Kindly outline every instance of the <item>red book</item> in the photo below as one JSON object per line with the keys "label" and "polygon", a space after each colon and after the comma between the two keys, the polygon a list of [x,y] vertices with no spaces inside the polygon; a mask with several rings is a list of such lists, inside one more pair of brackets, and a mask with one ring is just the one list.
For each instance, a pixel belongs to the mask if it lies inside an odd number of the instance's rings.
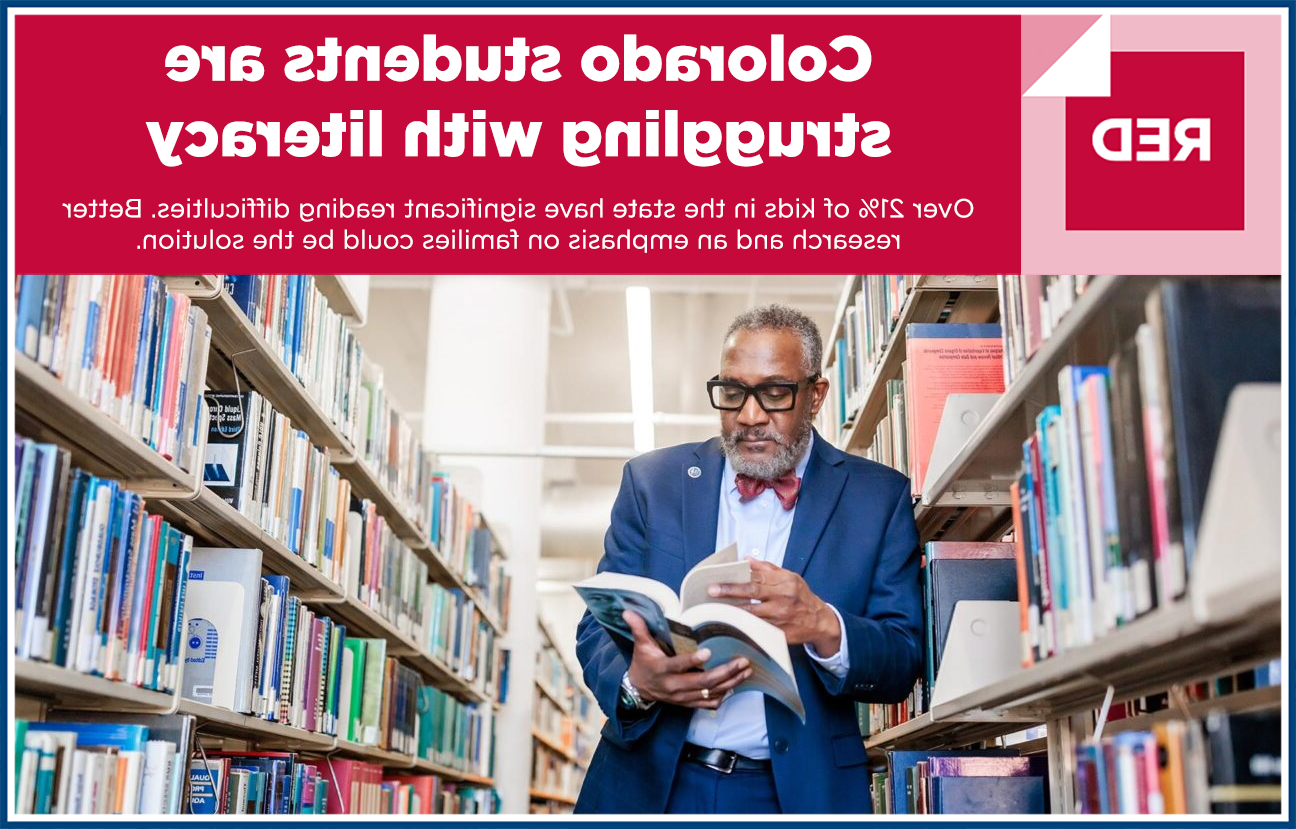
{"label": "red book", "polygon": [[410,776],[390,776],[386,778],[386,782],[392,782],[412,787],[417,801],[411,805],[411,814],[433,814],[434,810],[437,791],[437,778],[432,775],[414,775]]}
{"label": "red book", "polygon": [[948,397],[955,393],[1002,393],[1004,389],[1003,366],[1003,345],[1000,325],[994,324],[910,324],[906,329],[905,402],[912,448],[910,467],[914,496],[920,495],[926,482],[928,466]]}

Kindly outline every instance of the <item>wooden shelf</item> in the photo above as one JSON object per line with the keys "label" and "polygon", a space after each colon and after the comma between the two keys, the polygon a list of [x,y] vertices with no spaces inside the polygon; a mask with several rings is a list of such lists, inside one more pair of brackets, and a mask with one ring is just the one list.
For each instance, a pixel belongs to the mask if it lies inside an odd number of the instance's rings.
{"label": "wooden shelf", "polygon": [[[844,428],[837,442],[838,447],[848,452],[861,453],[871,442],[877,425],[887,413],[886,382],[901,377],[900,370],[905,357],[905,327],[912,323],[935,322],[940,318],[948,302],[949,294],[957,292],[978,292],[978,297],[959,313],[951,317],[950,321],[983,322],[997,309],[997,281],[993,275],[922,275],[906,296],[882,354],[857,398],[858,406],[849,428]],[[860,288],[859,280],[852,280],[844,291],[841,307],[843,318],[845,307],[854,300],[854,292]],[[833,350],[825,357],[825,374],[834,364],[836,354]],[[840,322],[832,339],[841,336]]]}
{"label": "wooden shelf", "polygon": [[213,299],[194,294],[194,302],[206,311],[212,331],[212,342],[274,407],[290,419],[294,426],[305,431],[314,445],[335,450],[346,457],[354,454],[352,445],[336,426],[320,404],[311,398],[306,390],[226,291],[221,291]]}
{"label": "wooden shelf", "polygon": [[955,458],[942,470],[929,470],[922,501],[927,508],[936,505],[978,507],[977,491],[1005,489],[1015,477],[1021,462],[1022,444],[1035,429],[1035,417],[1044,406],[1058,402],[1058,374],[1065,365],[1105,363],[1117,347],[1133,333],[1143,318],[1143,302],[1146,294],[1158,284],[1156,280],[1113,276],[1095,278],[1048,339],[1044,341],[1013,383],[987,414]]}
{"label": "wooden shelf", "polygon": [[331,735],[313,732],[187,699],[181,699],[177,713],[193,715],[200,720],[199,729],[201,735],[219,735],[286,750],[315,751],[331,751],[335,745],[335,738]]}
{"label": "wooden shelf", "polygon": [[576,806],[577,798],[558,793],[548,792],[531,787],[530,792],[530,799],[535,800],[550,801],[572,806]]}
{"label": "wooden shelf", "polygon": [[75,464],[97,475],[129,481],[131,490],[144,495],[188,498],[201,488],[200,479],[207,429],[200,426],[199,444],[194,456],[194,470],[186,472],[152,449],[109,416],[75,394],[52,374],[25,354],[13,352],[16,430],[28,438],[54,441],[71,451]]}
{"label": "wooden shelf", "polygon": [[128,683],[112,681],[59,666],[14,657],[14,686],[17,695],[42,698],[63,708],[101,710],[108,706],[115,710],[138,712],[166,713],[172,711],[177,701],[173,695],[137,687]]}
{"label": "wooden shelf", "polygon": [[550,750],[560,755],[567,760],[573,763],[578,763],[578,757],[570,750],[566,748],[554,738],[533,727],[532,730],[532,737],[538,742]]}
{"label": "wooden shelf", "polygon": [[218,546],[261,549],[263,568],[271,573],[288,577],[292,593],[308,603],[333,603],[345,600],[341,586],[333,582],[318,569],[287,549],[281,542],[265,533],[248,518],[240,513],[209,489],[204,486],[195,500],[180,502],[159,501],[155,506],[158,512],[184,526],[197,537]]}
{"label": "wooden shelf", "polygon": [[436,774],[451,780],[480,787],[494,787],[495,783],[493,778],[459,770],[421,758],[415,758],[414,766],[415,770]]}
{"label": "wooden shelf", "polygon": [[333,311],[343,316],[349,317],[355,326],[363,326],[366,321],[366,316],[361,310],[347,282],[349,277],[336,275],[315,275],[314,280],[319,290],[327,299],[330,307]]}
{"label": "wooden shelf", "polygon": [[378,477],[368,463],[356,456],[334,460],[334,465],[350,480],[354,493],[373,502],[399,538],[428,564],[430,576],[441,585],[459,588],[481,610],[483,617],[496,633],[502,635],[505,631],[494,611],[476,587],[468,585],[464,578],[452,570],[440,554],[436,546]]}
{"label": "wooden shelf", "polygon": [[571,705],[570,701],[565,700],[554,690],[537,678],[535,682],[536,687],[540,689],[543,695],[549,699],[565,713],[571,713]]}
{"label": "wooden shelf", "polygon": [[335,746],[337,751],[392,768],[413,769],[416,759],[412,756],[382,749],[376,746],[372,746],[338,738]]}
{"label": "wooden shelf", "polygon": [[[1035,664],[993,684],[940,705],[920,717],[866,739],[869,748],[937,748],[962,746],[1100,707],[1110,685],[1117,701],[1159,692],[1172,685],[1193,682],[1251,667],[1280,656],[1281,608],[1271,602],[1237,612],[1229,617],[1203,621],[1195,617],[1188,600],[1155,611],[1089,644]],[[1263,698],[1243,697],[1244,703]]]}
{"label": "wooden shelf", "polygon": [[[1242,713],[1274,709],[1282,705],[1282,688],[1278,685],[1234,693],[1209,699],[1193,701],[1186,706],[1188,717],[1196,719],[1203,718],[1213,711],[1225,711],[1229,713]],[[1183,719],[1184,713],[1173,706],[1167,709],[1108,722],[1103,733],[1107,735],[1128,731],[1149,729],[1157,723]]]}

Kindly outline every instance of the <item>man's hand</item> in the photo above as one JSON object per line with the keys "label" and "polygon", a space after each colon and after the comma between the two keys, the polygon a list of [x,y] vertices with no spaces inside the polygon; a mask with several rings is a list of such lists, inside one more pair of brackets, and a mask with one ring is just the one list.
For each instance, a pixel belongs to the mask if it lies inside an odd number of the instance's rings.
{"label": "man's hand", "polygon": [[768,621],[783,630],[790,644],[810,643],[819,656],[826,658],[837,654],[841,643],[841,631],[837,616],[830,607],[812,592],[800,575],[766,562],[753,559],[751,563],[752,581],[748,583],[712,585],[708,590],[711,597],[756,600],[743,606],[755,615]]}
{"label": "man's hand", "polygon": [[708,671],[697,670],[710,656],[710,651],[704,648],[693,653],[668,657],[651,636],[642,618],[632,611],[624,611],[623,616],[634,636],[634,648],[629,671],[630,680],[645,701],[658,701],[692,708],[717,709],[727,693],[750,676],[752,672],[745,658],[740,657]]}

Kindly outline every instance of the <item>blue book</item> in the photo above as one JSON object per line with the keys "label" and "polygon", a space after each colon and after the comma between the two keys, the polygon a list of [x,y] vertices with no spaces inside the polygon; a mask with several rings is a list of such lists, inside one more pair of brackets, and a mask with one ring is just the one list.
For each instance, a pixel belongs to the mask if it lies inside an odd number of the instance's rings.
{"label": "blue book", "polygon": [[[137,496],[123,490],[113,503],[110,521],[109,549],[103,560],[104,569],[101,581],[103,597],[101,604],[103,610],[99,627],[100,649],[105,654],[111,653],[110,645],[115,634],[122,607],[122,583],[125,579],[125,564],[130,552],[130,543],[135,523],[133,511]],[[114,665],[105,659],[104,666],[105,674],[114,675]]]}
{"label": "blue book", "polygon": [[1043,479],[1045,535],[1047,542],[1046,550],[1052,603],[1059,629],[1057,633],[1059,643],[1066,642],[1062,635],[1063,616],[1068,607],[1067,593],[1068,579],[1065,567],[1069,542],[1066,532],[1065,515],[1066,505],[1061,501],[1062,485],[1060,478],[1059,460],[1063,449],[1061,444],[1062,414],[1059,406],[1051,405],[1041,411],[1037,419],[1037,431],[1040,436],[1039,446]]}
{"label": "blue book", "polygon": [[287,275],[287,290],[284,311],[284,326],[280,353],[283,361],[295,376],[295,360],[294,353],[295,331],[298,321],[296,311],[300,282],[299,275]]}
{"label": "blue book", "polygon": [[987,814],[1020,815],[1045,813],[1045,782],[1043,777],[1030,776],[1026,777],[931,777],[931,813],[936,814],[960,814],[964,815]]}
{"label": "blue book", "polygon": [[34,359],[38,357],[42,313],[48,278],[48,275],[22,275],[22,280],[15,321],[15,347]]}
{"label": "blue book", "polygon": [[190,810],[192,814],[215,815],[223,812],[219,797],[222,789],[222,769],[219,763],[203,763],[200,758],[196,758],[189,772],[189,788]]}
{"label": "blue book", "polygon": [[939,339],[1002,339],[1002,327],[998,324],[942,323],[911,323],[906,328],[906,339],[932,338]]}
{"label": "blue book", "polygon": [[886,754],[889,778],[888,783],[892,789],[892,805],[895,814],[908,814],[907,782],[910,770],[916,767],[919,762],[924,762],[933,757],[1010,757],[1019,756],[1017,751],[1010,749],[988,749],[972,751],[891,751]]}
{"label": "blue book", "polygon": [[88,307],[88,316],[86,324],[86,334],[80,359],[82,370],[88,370],[93,367],[96,349],[98,342],[98,327],[100,322],[101,302],[93,298]]}
{"label": "blue book", "polygon": [[250,320],[255,319],[256,277],[252,275],[224,275],[224,287],[235,303]]}
{"label": "blue book", "polygon": [[[290,492],[290,507],[288,525],[289,532],[288,537],[288,547],[294,554],[300,554],[300,545],[302,506],[304,495],[303,489],[295,483]],[[290,445],[290,458],[293,447],[299,442],[309,440],[304,432],[297,430],[293,436],[293,441]]]}
{"label": "blue book", "polygon": [[269,632],[267,639],[269,643],[268,652],[264,657],[260,685],[258,692],[269,702],[269,706],[262,716],[269,720],[277,720],[280,679],[282,668],[284,649],[284,639],[290,582],[288,576],[276,575],[268,575],[261,578],[270,586],[272,592],[279,600],[279,612],[274,631]]}
{"label": "blue book", "polygon": [[167,651],[167,664],[171,667],[165,690],[170,693],[178,693],[179,680],[183,665],[185,634],[184,625],[189,563],[191,558],[193,543],[192,536],[184,536],[179,559],[173,605],[170,611],[171,615],[170,640]]}
{"label": "blue book", "polygon": [[[167,294],[158,340],[159,344],[156,355],[156,364],[153,376],[154,380],[150,398],[147,407],[149,411],[148,419],[150,423],[162,417],[164,391],[167,360],[168,344],[173,333],[172,320],[175,314],[175,297]],[[148,431],[149,444],[154,450],[158,450],[158,429],[150,427]]]}
{"label": "blue book", "polygon": [[143,751],[150,735],[147,726],[138,724],[102,723],[30,722],[27,727],[28,732],[70,732],[76,734],[77,747],[99,747],[114,748],[124,751]]}

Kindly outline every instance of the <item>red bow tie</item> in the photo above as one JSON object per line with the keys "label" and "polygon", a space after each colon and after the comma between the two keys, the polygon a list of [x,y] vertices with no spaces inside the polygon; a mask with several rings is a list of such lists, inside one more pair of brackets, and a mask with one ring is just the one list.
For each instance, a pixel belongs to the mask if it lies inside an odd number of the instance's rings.
{"label": "red bow tie", "polygon": [[801,480],[794,472],[788,472],[783,476],[772,481],[768,481],[755,478],[742,474],[736,474],[736,484],[740,494],[740,500],[744,503],[757,497],[768,488],[772,488],[784,509],[789,510],[794,507],[798,498]]}

